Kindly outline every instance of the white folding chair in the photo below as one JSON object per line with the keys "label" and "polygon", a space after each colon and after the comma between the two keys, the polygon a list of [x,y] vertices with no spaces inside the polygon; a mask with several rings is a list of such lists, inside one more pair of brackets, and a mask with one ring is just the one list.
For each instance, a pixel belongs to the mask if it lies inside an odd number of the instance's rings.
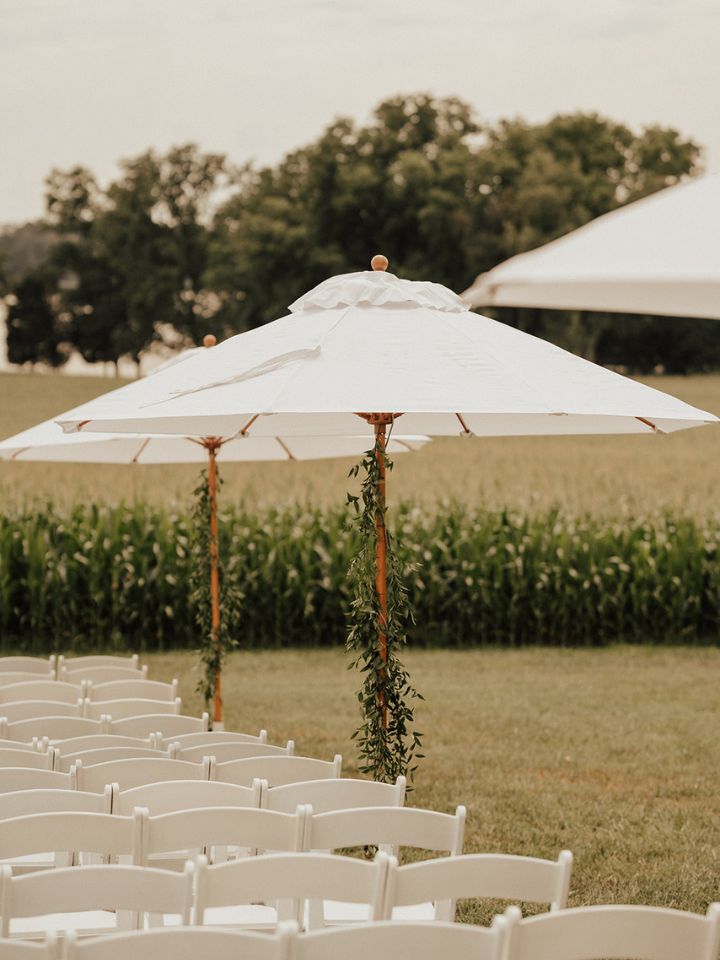
{"label": "white folding chair", "polygon": [[209,716],[206,712],[200,718],[181,715],[167,714],[153,714],[117,720],[110,717],[108,732],[115,734],[138,737],[146,737],[157,734],[164,740],[175,739],[177,735],[196,732],[207,732],[209,724]]}
{"label": "white folding chair", "polygon": [[[346,857],[308,853],[277,854],[253,857],[208,867],[204,858],[199,858],[197,865],[195,923],[204,924],[267,926],[282,920],[296,920],[303,923],[305,899],[336,900],[358,904],[366,910],[370,921],[380,919],[382,915],[388,857],[380,852],[372,862]],[[267,906],[256,907],[269,901],[278,901],[277,910]]]}
{"label": "white folding chair", "polygon": [[13,768],[0,768],[0,795],[20,791],[40,789],[52,789],[69,790],[73,789],[73,782],[70,774],[47,769],[38,769],[23,767],[15,767]]}
{"label": "white folding chair", "polygon": [[234,806],[230,807],[205,807],[152,816],[147,821],[143,838],[145,863],[151,858],[176,859],[179,851],[207,851],[209,859],[213,860],[212,849],[233,847],[296,852],[301,851],[307,813],[304,808],[299,808],[294,815]]}
{"label": "white folding chair", "polygon": [[88,681],[86,685],[86,697],[93,702],[129,699],[148,699],[156,701],[166,701],[175,702],[178,695],[178,682],[175,678],[169,683],[144,679],[132,679],[124,680],[120,679],[103,683],[95,683]]}
{"label": "white folding chair", "polygon": [[[464,806],[458,806],[455,815],[408,807],[372,807],[338,810],[317,814],[313,813],[308,817],[305,850],[331,851],[343,848],[378,846],[397,854],[398,849],[405,846],[457,856],[462,853],[466,812]],[[341,907],[334,903],[324,908],[325,916],[333,922],[348,922],[365,918],[350,905]],[[451,916],[451,907],[448,903],[434,907],[429,903],[417,907],[414,919],[432,919],[437,908]],[[321,910],[321,904],[311,900],[309,907],[312,915]]]}
{"label": "white folding chair", "polygon": [[60,716],[56,715],[29,719],[8,723],[0,717],[0,738],[26,742],[31,740],[35,737],[39,740],[46,738],[51,742],[88,735],[98,734],[106,732],[105,725],[103,721],[89,719],[78,716]]}
{"label": "white folding chair", "polygon": [[39,680],[55,681],[55,677],[54,672],[40,674],[32,671],[19,670],[15,671],[0,672],[0,689],[12,685],[23,682],[31,682]]}
{"label": "white folding chair", "polygon": [[36,700],[7,702],[0,704],[0,714],[2,718],[0,724],[10,724],[23,720],[51,717],[81,717],[83,712],[83,702],[81,698],[73,704],[63,701]]}
{"label": "white folding chair", "polygon": [[31,752],[40,751],[45,752],[48,745],[46,741],[33,738],[33,740],[28,742],[23,742],[11,740],[4,740],[0,739],[0,748],[10,750],[19,750]]}
{"label": "white folding chair", "polygon": [[[0,879],[0,911],[3,936],[37,936],[50,930],[57,931],[71,928],[84,934],[112,933],[122,928],[124,919],[128,928],[142,929],[148,923],[162,923],[167,915],[185,925],[190,923],[193,894],[193,863],[187,863],[183,872],[168,871],[129,865],[109,864],[55,869],[14,877],[9,867],[2,868]],[[128,911],[127,919],[119,914]]]}
{"label": "white folding chair", "polygon": [[0,956],[5,960],[59,960],[59,950],[56,934],[47,934],[43,942],[38,942],[0,938]]}
{"label": "white folding chair", "polygon": [[[289,960],[289,942],[290,932],[281,929],[274,935],[260,932],[219,930],[197,927],[176,927],[155,929],[81,940],[71,934],[67,935],[65,960],[155,960],[159,958],[171,958],[175,960],[223,960]],[[477,960],[487,960],[482,956]]]}
{"label": "white folding chair", "polygon": [[406,790],[406,778],[400,775],[395,784],[390,784],[367,780],[345,778],[303,781],[263,789],[261,804],[264,808],[278,811],[291,812],[301,803],[311,805],[314,813],[321,813],[334,810],[365,807],[388,806],[403,807]]}
{"label": "white folding chair", "polygon": [[175,748],[177,758],[192,761],[198,761],[207,756],[213,756],[218,764],[230,761],[251,758],[271,756],[292,756],[294,751],[294,741],[289,740],[285,747],[256,743],[229,742],[185,747],[178,746],[177,740],[170,745]]}
{"label": "white folding chair", "polygon": [[120,680],[147,680],[148,669],[146,665],[139,669],[123,666],[100,666],[88,666],[71,669],[61,665],[58,669],[58,679],[63,682],[76,683],[85,683],[90,682],[98,684]]}
{"label": "white folding chair", "polygon": [[106,784],[111,783],[117,784],[122,791],[152,782],[182,780],[208,780],[210,776],[210,762],[195,763],[174,760],[163,757],[141,757],[102,762],[85,767],[80,759],[71,767],[70,776],[77,790],[99,793],[103,792]]}
{"label": "white folding chair", "polygon": [[55,675],[56,665],[56,657],[53,655],[48,658],[43,658],[31,656],[8,656],[0,657],[0,673],[14,673],[21,672],[43,676],[50,674]]}
{"label": "white folding chair", "polygon": [[257,780],[251,788],[209,780],[179,780],[150,783],[115,793],[112,810],[122,815],[130,815],[136,806],[147,808],[151,816],[204,807],[247,807],[256,809],[260,807],[261,782]]}
{"label": "white folding chair", "polygon": [[33,814],[0,821],[0,850],[4,862],[24,858],[35,869],[39,864],[38,857],[44,857],[49,853],[55,853],[54,859],[44,861],[45,866],[59,865],[58,854],[63,861],[76,855],[125,856],[137,864],[141,861],[144,811],[136,811],[132,817],[123,817],[110,814],[79,812],[57,812]]}
{"label": "white folding chair", "polygon": [[55,757],[54,768],[67,773],[79,760],[85,768],[101,763],[106,763],[118,760],[146,758],[173,758],[171,753],[150,747],[120,746],[114,746],[66,753],[59,749],[55,749]]}
{"label": "white folding chair", "polygon": [[60,655],[58,659],[58,670],[65,668],[69,670],[98,667],[123,667],[136,670],[140,669],[138,654],[126,655],[99,655],[95,654],[76,657],[67,657]]}
{"label": "white folding chair", "polygon": [[458,806],[454,815],[424,809],[404,807],[372,807],[336,810],[316,814],[311,810],[305,842],[305,850],[333,850],[341,848],[372,846],[387,846],[395,849],[406,846],[439,852],[447,852],[451,857],[462,854],[466,813],[465,806]]}
{"label": "white folding chair", "polygon": [[54,741],[55,747],[65,755],[98,749],[117,747],[131,747],[157,749],[154,737],[141,738],[137,737],[128,737],[110,734],[91,734],[83,736],[74,737],[67,739]]}
{"label": "white folding chair", "polygon": [[196,746],[221,743],[267,743],[267,731],[263,729],[257,735],[228,731],[209,731],[180,734],[172,739],[182,748]]}
{"label": "white folding chair", "polygon": [[38,750],[32,751],[8,749],[0,749],[0,768],[32,767],[37,769],[52,770],[54,766],[54,751],[42,752]]}
{"label": "white folding chair", "polygon": [[717,960],[720,943],[720,903],[710,904],[706,916],[676,910],[642,906],[594,906],[569,909],[522,919],[519,907],[509,906],[505,915],[509,925],[506,960],[593,960],[600,957],[613,960]]}
{"label": "white folding chair", "polygon": [[181,705],[181,698],[176,698],[174,702],[160,700],[142,699],[138,698],[107,701],[84,701],[84,715],[93,719],[99,719],[104,716],[108,716],[115,720],[140,717],[150,714],[165,714],[176,715],[180,713]]}
{"label": "white folding chair", "polygon": [[521,902],[550,904],[550,911],[566,908],[573,857],[569,851],[562,851],[556,861],[518,856],[491,854],[469,854],[422,861],[399,867],[396,860],[392,858],[388,873],[383,920],[413,918],[413,908],[430,902],[435,903],[435,919],[449,921],[455,920],[455,900],[473,898],[502,899]]}
{"label": "white folding chair", "polygon": [[[47,788],[28,789],[0,794],[0,820],[35,814],[55,812],[70,812],[109,813],[113,812],[113,799],[112,786],[108,784],[103,794],[89,793],[69,789]],[[127,815],[133,814],[131,809]]]}
{"label": "white folding chair", "polygon": [[383,922],[363,924],[355,927],[318,930],[298,935],[293,945],[293,960],[366,960],[370,957],[376,957],[380,960],[437,960],[442,957],[451,960],[502,960],[507,925],[503,917],[496,917],[491,928],[479,926],[434,921],[414,924]]}
{"label": "white folding chair", "polygon": [[[0,704],[18,701],[35,701],[39,700],[56,702],[63,702],[76,705],[83,697],[84,689],[81,684],[64,683],[60,681],[47,679],[37,679],[26,681],[0,686]],[[0,712],[4,712],[2,706],[0,706]]]}
{"label": "white folding chair", "polygon": [[337,754],[332,762],[305,757],[291,756],[267,756],[228,761],[216,764],[214,779],[249,786],[255,778],[267,781],[269,786],[316,779],[339,778],[341,774],[342,757]]}

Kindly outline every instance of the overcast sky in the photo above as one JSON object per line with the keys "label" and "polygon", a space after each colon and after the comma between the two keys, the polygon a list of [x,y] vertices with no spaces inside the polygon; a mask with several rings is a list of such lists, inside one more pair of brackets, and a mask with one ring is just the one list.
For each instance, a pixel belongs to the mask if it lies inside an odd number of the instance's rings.
{"label": "overcast sky", "polygon": [[196,141],[205,149],[227,153],[233,161],[275,162],[287,151],[313,139],[339,113],[365,121],[378,100],[399,92],[428,91],[469,100],[482,120],[519,115],[538,122],[560,111],[595,110],[634,126],[655,123],[673,125],[707,146],[707,168],[720,170],[720,0],[375,0],[62,0],[0,0],[0,223],[41,216],[43,180],[51,167],[83,163],[105,181],[114,175],[116,159],[186,141]]}

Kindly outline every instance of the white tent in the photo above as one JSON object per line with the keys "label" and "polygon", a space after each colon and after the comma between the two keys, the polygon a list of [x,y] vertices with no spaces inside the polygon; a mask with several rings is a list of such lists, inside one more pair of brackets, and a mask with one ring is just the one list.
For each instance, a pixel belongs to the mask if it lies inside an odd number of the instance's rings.
{"label": "white tent", "polygon": [[461,296],[472,307],[507,306],[631,313],[720,319],[720,174],[705,176],[664,190],[606,214],[567,235],[535,250],[513,257],[481,276]]}

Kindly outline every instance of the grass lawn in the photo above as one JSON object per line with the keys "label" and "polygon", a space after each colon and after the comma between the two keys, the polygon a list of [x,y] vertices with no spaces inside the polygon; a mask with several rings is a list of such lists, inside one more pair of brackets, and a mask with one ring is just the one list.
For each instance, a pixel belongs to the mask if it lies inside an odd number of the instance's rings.
{"label": "grass lawn", "polygon": [[[558,504],[572,511],[606,514],[645,513],[666,507],[703,516],[717,512],[717,478],[720,471],[720,429],[707,427],[668,436],[529,438],[438,438],[417,454],[398,456],[389,487],[390,499],[411,499],[431,506],[440,498],[453,498],[466,503],[531,510]],[[51,499],[59,505],[78,502],[112,502],[140,498],[171,505],[190,501],[199,470],[190,466],[111,466],[28,463],[0,463],[0,499],[6,505]],[[242,499],[248,504],[265,506],[299,502],[343,504],[350,461],[343,459],[300,463],[232,464],[221,468],[225,482],[222,495],[225,504]],[[121,384],[113,379],[34,374],[0,374],[0,438],[7,437]],[[688,377],[653,377],[646,382],[711,412],[720,413],[720,374]]]}
{"label": "grass lawn", "polygon": [[[416,684],[427,700],[417,708],[418,728],[425,732],[425,755],[409,803],[451,812],[459,802],[468,806],[466,852],[498,852],[553,857],[564,847],[576,855],[569,904],[638,902],[701,911],[720,895],[720,749],[720,702],[717,695],[720,649],[613,648],[600,650],[530,649],[526,650],[412,651],[406,658]],[[298,752],[328,758],[341,751],[346,776],[357,772],[355,748],[349,739],[357,718],[354,694],[359,677],[345,669],[347,658],[342,650],[239,652],[231,658],[224,681],[227,728],[253,732],[263,725],[275,743],[295,738]],[[193,657],[182,652],[148,656],[152,678],[179,677],[185,711],[200,710]],[[460,906],[466,919],[486,920],[496,905]]]}

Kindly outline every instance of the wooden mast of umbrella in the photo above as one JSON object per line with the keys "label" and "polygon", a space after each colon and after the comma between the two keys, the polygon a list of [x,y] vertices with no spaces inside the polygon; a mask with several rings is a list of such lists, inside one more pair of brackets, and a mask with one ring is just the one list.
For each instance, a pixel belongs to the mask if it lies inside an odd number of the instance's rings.
{"label": "wooden mast of umbrella", "polygon": [[[385,520],[386,498],[386,457],[387,429],[400,414],[386,413],[359,413],[358,415],[374,427],[375,443],[375,455],[378,467],[378,476],[376,495],[379,506],[376,515],[375,528],[376,532],[375,553],[375,561],[376,569],[375,584],[378,606],[378,643],[381,660],[386,664],[388,659],[387,640],[387,532]],[[384,255],[378,254],[371,258],[371,267],[373,271],[386,271],[390,262]],[[387,705],[383,691],[380,693],[380,705],[382,715],[382,727],[387,729]]]}
{"label": "wooden mast of umbrella", "polygon": [[[211,643],[217,655],[216,663],[218,664],[213,679],[213,729],[223,729],[222,679],[220,661],[221,654],[220,645],[220,612],[219,549],[217,497],[217,453],[225,441],[218,437],[207,437],[199,441],[208,452],[208,482],[210,541],[209,545],[210,559],[211,632]],[[213,334],[207,334],[203,340],[204,348],[210,348],[216,345],[217,339]]]}

